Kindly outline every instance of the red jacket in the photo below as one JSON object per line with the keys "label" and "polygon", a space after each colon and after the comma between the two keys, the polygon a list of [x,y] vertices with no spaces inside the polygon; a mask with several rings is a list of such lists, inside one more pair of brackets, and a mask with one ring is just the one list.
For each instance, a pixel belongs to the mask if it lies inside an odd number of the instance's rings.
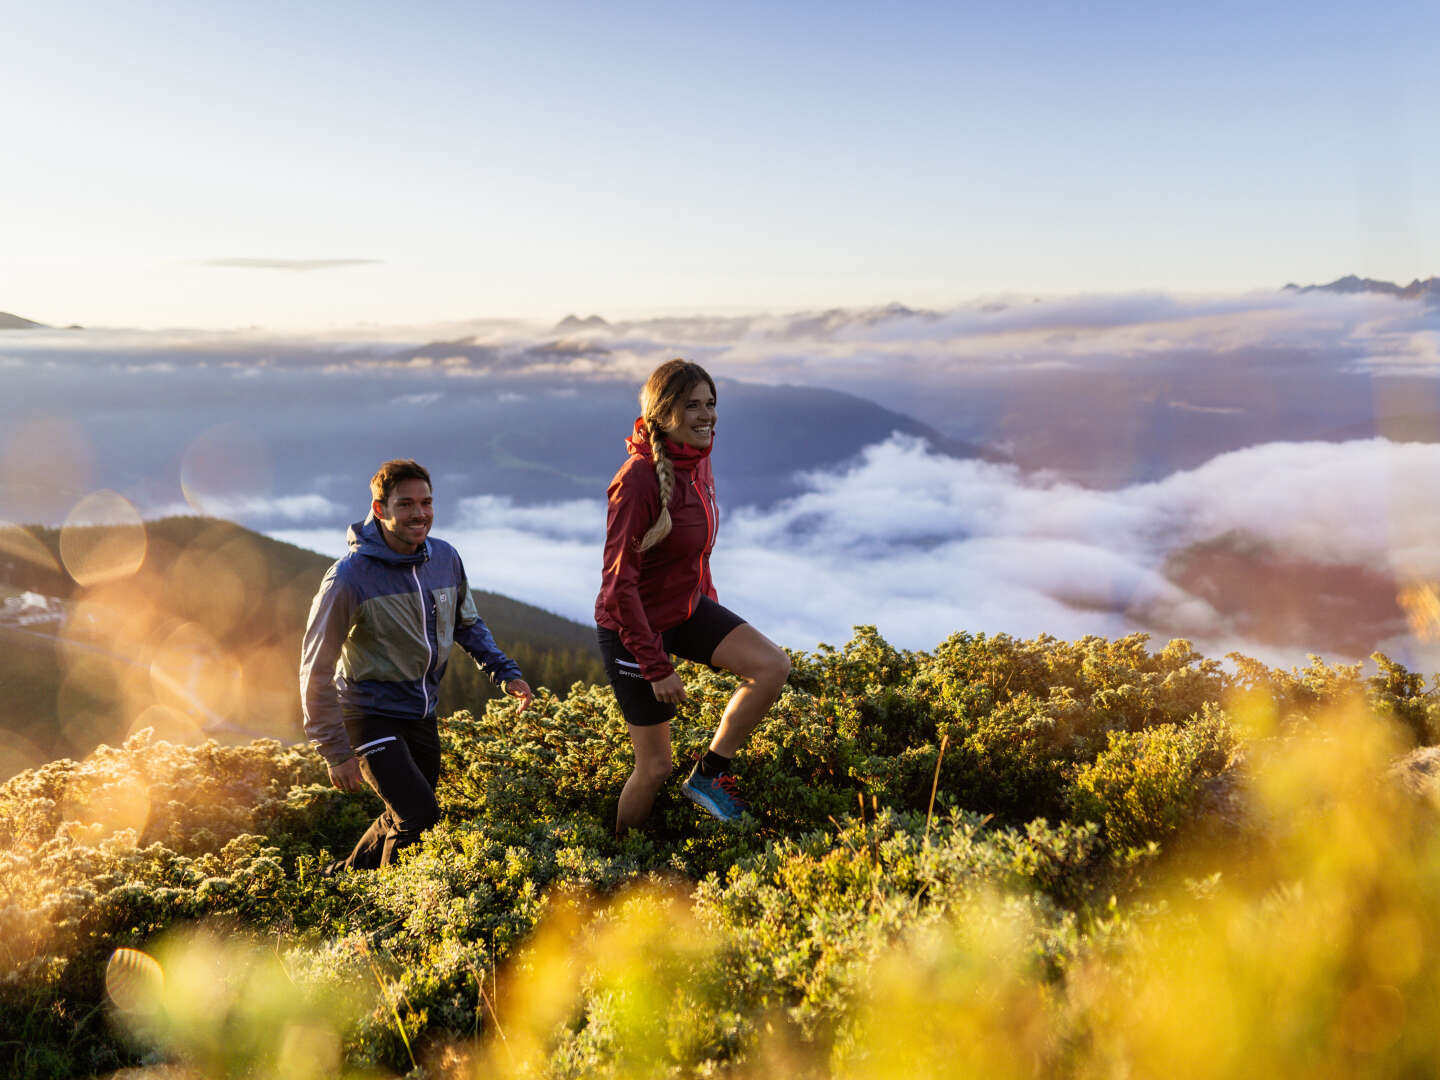
{"label": "red jacket", "polygon": [[661,639],[661,633],[689,619],[702,595],[716,600],[708,563],[719,521],[708,447],[702,450],[666,440],[666,447],[675,470],[675,484],[669,507],[672,523],[671,533],[643,554],[635,548],[659,514],[659,486],[649,444],[637,419],[636,434],[627,440],[629,456],[608,487],[607,530],[601,588],[595,604],[596,623],[617,632],[648,681],[658,681],[675,672]]}

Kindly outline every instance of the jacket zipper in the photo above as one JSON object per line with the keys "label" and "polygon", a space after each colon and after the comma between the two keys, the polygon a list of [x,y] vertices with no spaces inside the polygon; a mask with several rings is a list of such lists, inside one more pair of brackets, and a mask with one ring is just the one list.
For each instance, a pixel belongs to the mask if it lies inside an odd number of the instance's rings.
{"label": "jacket zipper", "polygon": [[704,561],[713,545],[715,534],[714,508],[702,489],[698,476],[693,476],[692,484],[699,498],[706,517],[707,527],[707,540],[701,551],[697,565],[697,583],[687,611],[687,619],[693,614],[703,590],[704,570]]}
{"label": "jacket zipper", "polygon": [[425,643],[427,654],[426,665],[420,681],[424,703],[424,715],[428,717],[429,709],[428,689],[426,682],[434,656],[429,644],[429,634],[424,595],[418,575],[418,569],[412,565],[412,576],[417,586],[417,594],[420,604],[422,638]]}

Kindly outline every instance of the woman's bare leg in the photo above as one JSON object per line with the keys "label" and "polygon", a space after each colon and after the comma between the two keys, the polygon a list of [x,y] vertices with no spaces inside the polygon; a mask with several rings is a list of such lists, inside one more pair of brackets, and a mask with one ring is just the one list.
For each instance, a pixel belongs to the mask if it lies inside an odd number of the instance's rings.
{"label": "woman's bare leg", "polygon": [[732,694],[709,748],[723,757],[732,758],[778,697],[790,671],[790,662],[784,651],[749,624],[742,624],[730,632],[715,649],[711,659],[711,665],[730,671],[741,679],[741,686]]}
{"label": "woman's bare leg", "polygon": [[621,793],[617,811],[616,833],[620,835],[645,821],[649,816],[658,792],[673,771],[670,724],[666,723],[650,726],[628,726],[635,754],[635,765]]}

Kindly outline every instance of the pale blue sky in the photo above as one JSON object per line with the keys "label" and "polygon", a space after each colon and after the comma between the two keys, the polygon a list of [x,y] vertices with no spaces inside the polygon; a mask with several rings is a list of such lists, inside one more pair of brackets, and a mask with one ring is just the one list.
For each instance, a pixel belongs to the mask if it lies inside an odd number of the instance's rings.
{"label": "pale blue sky", "polygon": [[[569,311],[615,315],[872,304],[948,305],[989,293],[1140,289],[1236,291],[1357,273],[1403,280],[1440,273],[1439,5],[1069,4],[669,4],[79,3],[61,1],[4,10],[0,46],[0,309],[58,324],[317,327],[488,317],[557,318]],[[307,271],[207,265],[225,260],[368,260]]]}

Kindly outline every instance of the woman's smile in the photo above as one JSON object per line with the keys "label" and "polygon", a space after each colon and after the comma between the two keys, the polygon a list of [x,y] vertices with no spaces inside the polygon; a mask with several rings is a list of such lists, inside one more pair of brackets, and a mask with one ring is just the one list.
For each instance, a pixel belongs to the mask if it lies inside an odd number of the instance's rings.
{"label": "woman's smile", "polygon": [[712,442],[716,418],[716,406],[715,397],[707,382],[700,380],[690,387],[679,404],[675,421],[666,434],[675,441],[699,449],[709,448]]}

